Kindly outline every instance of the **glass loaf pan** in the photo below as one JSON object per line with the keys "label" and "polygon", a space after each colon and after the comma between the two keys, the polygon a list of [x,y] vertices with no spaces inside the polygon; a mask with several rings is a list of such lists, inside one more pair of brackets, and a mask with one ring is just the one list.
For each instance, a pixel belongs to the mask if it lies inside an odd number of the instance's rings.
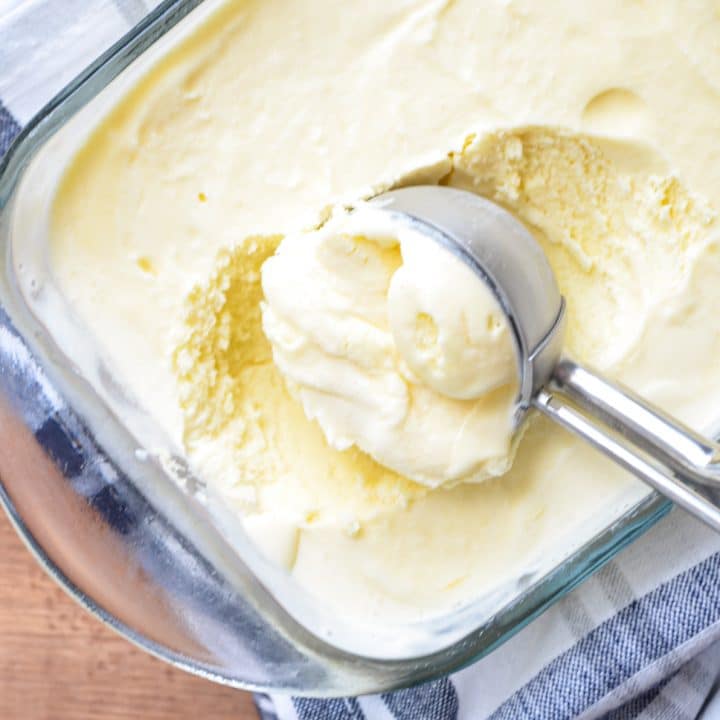
{"label": "glass loaf pan", "polygon": [[492,650],[594,571],[663,515],[671,504],[651,493],[630,507],[594,536],[583,539],[564,559],[529,572],[509,594],[493,595],[440,618],[401,627],[356,627],[325,615],[291,580],[259,559],[242,534],[204,503],[199,487],[179,459],[174,471],[140,451],[147,439],[162,436],[140,409],[129,411],[89,337],[74,326],[69,314],[51,327],[43,323],[35,304],[50,303],[61,309],[63,301],[47,267],[48,217],[57,179],[90,129],[151,63],[214,9],[217,1],[177,0],[166,2],[47,105],[25,129],[0,165],[0,240],[5,261],[0,286],[0,410],[7,446],[0,455],[0,499],[18,530],[50,574],[87,608],[140,646],[177,666],[226,684],[314,695],[349,695],[383,691],[413,684],[460,668]]}

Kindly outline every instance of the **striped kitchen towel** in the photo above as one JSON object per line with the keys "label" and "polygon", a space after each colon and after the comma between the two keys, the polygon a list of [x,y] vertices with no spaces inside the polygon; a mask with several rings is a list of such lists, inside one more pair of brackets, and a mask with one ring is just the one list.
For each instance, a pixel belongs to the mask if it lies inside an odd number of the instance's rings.
{"label": "striped kitchen towel", "polygon": [[[259,713],[266,720],[478,720],[485,718],[513,720],[557,720],[569,718],[680,720],[720,718],[720,700],[712,695],[720,676],[720,538],[677,509],[576,590],[486,658],[450,677],[407,690],[376,696],[328,700],[256,695]],[[23,124],[72,77],[157,3],[153,0],[0,0],[0,156]],[[48,453],[60,463],[57,432],[46,432],[51,418],[37,418],[35,423],[37,438],[47,447]],[[7,329],[5,316],[0,312],[0,337]]]}

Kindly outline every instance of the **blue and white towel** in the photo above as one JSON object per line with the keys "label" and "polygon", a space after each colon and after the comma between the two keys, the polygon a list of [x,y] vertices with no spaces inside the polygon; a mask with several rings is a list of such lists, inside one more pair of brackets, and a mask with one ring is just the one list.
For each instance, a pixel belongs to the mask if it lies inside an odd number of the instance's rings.
{"label": "blue and white towel", "polygon": [[[720,538],[680,511],[675,511],[576,590],[488,657],[448,678],[390,694],[338,700],[318,700],[256,695],[259,711],[266,720],[426,720],[560,720],[564,718],[594,718],[660,720],[720,719],[720,696],[714,694],[720,678]],[[157,3],[153,0],[0,0],[0,156],[4,153],[17,132],[44,103],[90,61],[125,32]],[[49,437],[38,424],[38,439],[47,445]]]}

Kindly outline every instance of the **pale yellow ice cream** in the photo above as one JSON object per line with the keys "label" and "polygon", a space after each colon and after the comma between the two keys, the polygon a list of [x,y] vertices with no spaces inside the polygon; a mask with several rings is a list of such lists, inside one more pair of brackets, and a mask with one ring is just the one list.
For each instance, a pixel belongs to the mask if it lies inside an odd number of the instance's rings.
{"label": "pale yellow ice cream", "polygon": [[302,405],[307,418],[317,421],[331,447],[341,451],[356,445],[382,465],[410,479],[431,487],[463,480],[475,481],[504,472],[509,467],[514,427],[513,414],[518,387],[513,340],[508,323],[497,300],[470,268],[427,236],[378,208],[362,207],[350,214],[340,213],[317,231],[288,235],[262,267],[263,329],[273,348],[273,360]]}
{"label": "pale yellow ice cream", "polygon": [[[498,301],[487,286],[479,282],[474,273],[428,238],[418,234],[403,241],[404,228],[399,228],[402,263],[390,280],[387,292],[387,319],[404,374],[410,382],[426,386],[442,396],[456,400],[478,400],[501,388],[510,388],[510,397],[517,392],[517,360],[509,323]],[[496,417],[492,422],[500,427],[504,426],[503,417]]]}
{"label": "pale yellow ice cream", "polygon": [[530,422],[509,473],[478,483],[431,489],[378,463],[356,446],[333,449],[278,370],[262,325],[261,267],[286,236],[321,225],[335,208],[402,184],[442,183],[476,192],[504,205],[532,231],[548,255],[568,304],[567,350],[621,380],[699,430],[720,415],[720,258],[716,214],[720,199],[720,60],[713,42],[720,30],[715,3],[660,0],[656,3],[495,0],[367,2],[353,12],[331,0],[245,0],[230,3],[155,66],[98,127],[66,174],[55,201],[52,253],[53,269],[79,322],[97,339],[109,366],[131,395],[152,414],[210,488],[227,502],[256,542],[324,603],[350,617],[412,620],[448,610],[549,565],[589,538],[645,492],[641,485],[543,419]]}

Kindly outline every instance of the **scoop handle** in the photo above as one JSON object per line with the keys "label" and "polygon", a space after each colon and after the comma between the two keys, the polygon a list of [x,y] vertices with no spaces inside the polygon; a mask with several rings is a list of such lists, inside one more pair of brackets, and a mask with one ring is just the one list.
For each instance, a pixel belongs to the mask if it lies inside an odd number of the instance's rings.
{"label": "scoop handle", "polygon": [[677,504],[693,514],[720,533],[720,446],[677,421],[620,384],[612,383],[574,361],[564,358],[558,362],[548,383],[533,397],[533,404],[538,410],[588,442],[629,471]]}

